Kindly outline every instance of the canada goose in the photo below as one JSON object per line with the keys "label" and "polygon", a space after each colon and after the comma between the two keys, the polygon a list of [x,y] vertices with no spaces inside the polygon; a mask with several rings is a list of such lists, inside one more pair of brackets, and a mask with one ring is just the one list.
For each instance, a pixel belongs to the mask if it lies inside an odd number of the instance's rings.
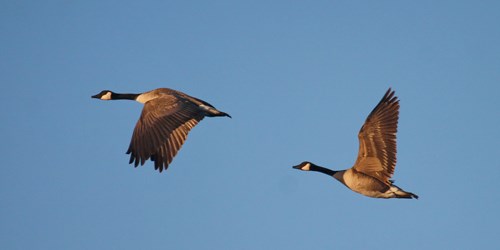
{"label": "canada goose", "polygon": [[142,166],[149,158],[153,161],[156,169],[160,172],[167,169],[174,157],[185,141],[190,130],[195,126],[206,116],[210,117],[223,116],[232,117],[228,114],[220,111],[207,102],[193,97],[179,91],[166,88],[159,88],[154,90],[138,94],[119,94],[108,90],[104,90],[91,97],[103,100],[118,100],[122,99],[133,100],[145,104],[141,115],[135,127],[129,147],[126,153],[131,155],[129,163],[134,163],[136,168],[140,162]]}
{"label": "canada goose", "polygon": [[405,191],[393,184],[392,177],[396,163],[396,139],[399,111],[399,101],[390,87],[382,99],[369,115],[358,133],[359,143],[359,150],[357,160],[352,168],[345,170],[336,171],[325,168],[306,161],[292,168],[307,171],[315,171],[323,173],[333,177],[350,189],[365,196],[376,198],[413,198],[418,199],[417,195]]}

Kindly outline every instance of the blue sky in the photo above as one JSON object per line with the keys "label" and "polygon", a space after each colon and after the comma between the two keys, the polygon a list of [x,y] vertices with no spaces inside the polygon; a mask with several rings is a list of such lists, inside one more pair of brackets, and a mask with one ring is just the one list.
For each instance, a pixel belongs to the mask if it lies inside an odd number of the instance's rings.
{"label": "blue sky", "polygon": [[[499,143],[500,109],[500,4],[494,1],[275,1],[4,1],[0,3],[0,65],[2,158],[0,181],[0,249],[387,249],[498,249],[500,153]],[[203,99],[234,118],[207,118],[193,129],[183,147],[167,171],[159,174],[150,162],[136,169],[129,165],[125,152],[142,107],[139,103],[123,101],[105,102],[89,98],[105,88],[120,92],[143,92],[161,87],[173,88]],[[398,141],[398,163],[394,177],[399,186],[420,196],[420,200],[387,200],[367,198],[352,192],[328,176],[294,170],[290,167],[305,160],[334,169],[347,169],[354,163],[358,148],[357,133],[367,115],[389,87],[393,87],[401,101]]]}

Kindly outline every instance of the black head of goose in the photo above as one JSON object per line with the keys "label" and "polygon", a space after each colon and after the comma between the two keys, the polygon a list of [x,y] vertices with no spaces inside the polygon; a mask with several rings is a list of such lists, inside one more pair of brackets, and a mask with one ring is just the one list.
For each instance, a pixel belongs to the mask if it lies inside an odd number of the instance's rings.
{"label": "black head of goose", "polygon": [[413,198],[418,199],[418,196],[410,192],[407,192],[393,184],[391,178],[394,172],[396,161],[396,137],[399,113],[399,101],[394,92],[389,88],[382,99],[369,115],[358,133],[359,145],[358,157],[353,167],[346,170],[335,171],[319,166],[307,161],[301,163],[293,168],[305,171],[316,171],[333,177],[350,189],[365,196],[376,198]]}
{"label": "black head of goose", "polygon": [[195,126],[206,116],[211,117],[223,116],[232,117],[228,114],[220,111],[210,104],[204,101],[188,95],[179,91],[166,88],[161,88],[138,94],[123,94],[117,93],[107,90],[102,91],[91,97],[103,100],[134,100],[144,104],[143,110],[134,130],[127,154],[131,154],[129,163],[134,163],[135,167],[142,165],[149,159],[153,160],[155,168],[161,172],[167,169],[169,165],[185,141],[190,130]]}

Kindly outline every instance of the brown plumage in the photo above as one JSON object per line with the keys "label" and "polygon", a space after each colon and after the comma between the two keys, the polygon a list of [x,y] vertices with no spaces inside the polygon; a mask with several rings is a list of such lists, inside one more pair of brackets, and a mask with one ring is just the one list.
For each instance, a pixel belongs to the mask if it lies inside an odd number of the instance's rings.
{"label": "brown plumage", "polygon": [[395,185],[390,179],[393,175],[396,163],[396,155],[397,151],[396,142],[396,137],[399,114],[399,101],[395,95],[394,91],[389,88],[382,99],[369,115],[358,133],[359,145],[358,157],[352,168],[346,170],[334,171],[314,164],[307,161],[293,167],[305,171],[317,171],[332,176],[350,189],[361,194],[371,197],[378,198],[419,198],[415,194],[405,191]]}
{"label": "brown plumage", "polygon": [[120,94],[105,90],[98,94],[91,97],[103,100],[111,100],[124,99],[135,100],[144,104],[143,110],[134,130],[127,154],[131,154],[129,163],[134,163],[134,166],[142,165],[149,159],[153,160],[155,168],[161,172],[169,166],[173,159],[184,143],[190,130],[195,126],[206,116],[212,117],[217,116],[231,116],[226,113],[217,110],[213,106],[206,102],[178,91],[166,88],[162,88],[139,94]]}
{"label": "brown plumage", "polygon": [[381,181],[388,183],[393,174],[396,163],[396,137],[399,114],[399,101],[394,95],[395,92],[389,89],[378,104],[368,116],[364,124],[358,133],[359,145],[358,157],[353,167],[356,170],[378,179]]}

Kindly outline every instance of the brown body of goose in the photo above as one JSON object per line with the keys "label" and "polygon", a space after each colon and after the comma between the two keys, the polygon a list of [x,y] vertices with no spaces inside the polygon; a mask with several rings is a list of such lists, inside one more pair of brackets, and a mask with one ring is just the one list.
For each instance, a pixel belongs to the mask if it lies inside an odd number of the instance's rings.
{"label": "brown body of goose", "polygon": [[138,94],[119,94],[108,90],[104,90],[91,97],[103,100],[121,100],[119,99],[133,100],[145,104],[141,115],[135,127],[127,154],[131,154],[129,163],[134,163],[135,167],[142,165],[150,158],[154,163],[155,169],[161,172],[167,169],[169,165],[185,141],[190,130],[195,126],[206,116],[210,117],[223,116],[232,117],[228,114],[220,111],[207,102],[188,95],[179,91],[166,88],[161,88]]}
{"label": "brown body of goose", "polygon": [[315,171],[330,175],[350,189],[365,196],[376,198],[413,198],[418,199],[418,196],[410,192],[407,192],[393,184],[391,178],[394,172],[396,161],[396,137],[399,113],[399,101],[395,95],[395,92],[389,88],[385,95],[369,115],[360,130],[358,135],[359,141],[359,148],[357,160],[352,168],[345,170],[336,171],[325,168],[306,161],[292,168],[307,171]]}

